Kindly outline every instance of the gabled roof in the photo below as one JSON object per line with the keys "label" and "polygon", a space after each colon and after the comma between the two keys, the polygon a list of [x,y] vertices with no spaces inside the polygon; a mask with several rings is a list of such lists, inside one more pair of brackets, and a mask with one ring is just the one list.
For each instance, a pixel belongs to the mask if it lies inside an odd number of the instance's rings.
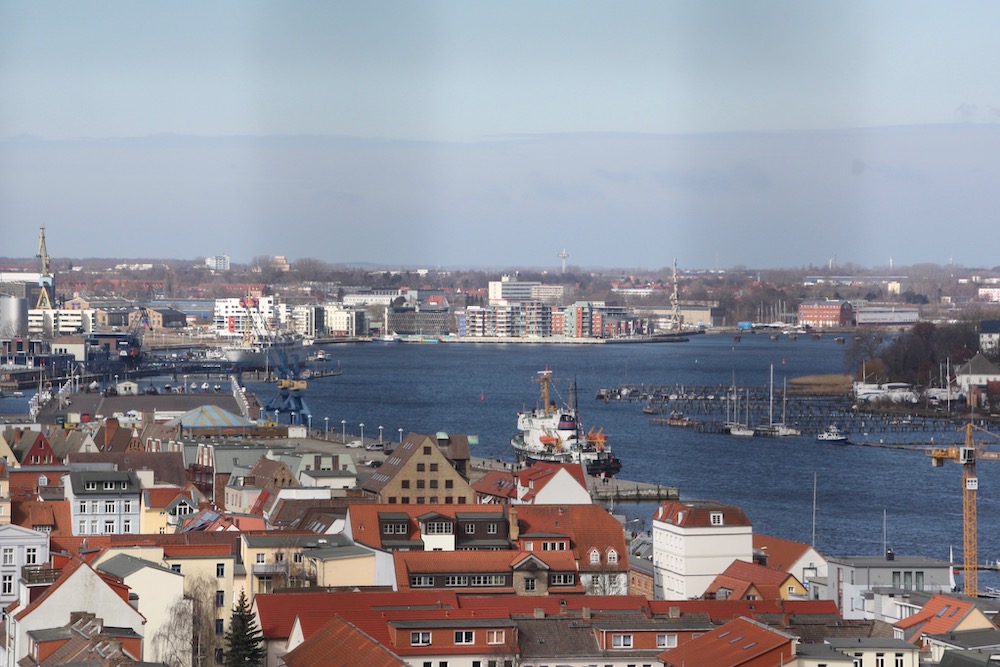
{"label": "gabled roof", "polygon": [[313,667],[320,665],[331,667],[351,667],[362,664],[371,667],[406,667],[407,663],[394,653],[373,638],[339,616],[335,615],[316,632],[312,633],[302,644],[283,656],[284,663],[289,667]]}
{"label": "gabled roof", "polygon": [[797,584],[801,586],[795,577],[789,573],[741,560],[736,560],[712,581],[705,591],[706,598],[711,594],[717,594],[721,588],[728,589],[734,598],[744,597],[749,591],[754,590],[764,599],[778,600],[782,598],[782,591],[788,586]]}
{"label": "gabled roof", "polygon": [[909,617],[896,622],[894,627],[908,631],[915,631],[910,640],[914,643],[918,642],[921,634],[938,634],[953,631],[975,608],[975,601],[938,594],[932,597],[919,612]]}
{"label": "gabled roof", "polygon": [[766,664],[760,661],[765,655],[783,656],[783,660],[790,664],[793,660],[795,638],[788,634],[778,631],[746,618],[740,617],[718,628],[704,634],[659,655],[664,664],[674,667],[685,665],[702,665],[716,667],[734,667],[751,664]]}
{"label": "gabled roof", "polygon": [[[529,504],[515,506],[519,525],[519,536],[522,541],[530,539],[533,534],[546,535],[564,535],[570,538],[572,549],[582,571],[603,571],[609,568],[628,571],[628,553],[623,526],[601,505],[540,505]],[[592,564],[587,556],[592,549],[597,549],[604,557],[612,548],[617,553],[618,563],[614,565],[604,563]]]}
{"label": "gabled roof", "polygon": [[107,451],[96,453],[78,452],[70,455],[69,460],[70,464],[85,463],[112,463],[116,469],[122,471],[147,469],[152,470],[155,482],[183,487],[188,481],[182,452]]}
{"label": "gabled roof", "polygon": [[809,544],[763,534],[753,533],[752,542],[754,550],[763,550],[767,557],[767,567],[774,569],[790,572],[795,563],[804,556],[812,548]]}
{"label": "gabled roof", "polygon": [[1000,374],[1000,368],[981,353],[978,353],[966,363],[960,366],[954,371],[956,375],[996,375]]}
{"label": "gabled roof", "polygon": [[510,499],[517,499],[517,486],[514,474],[510,472],[499,470],[491,470],[482,477],[471,484],[472,489],[477,493]]}

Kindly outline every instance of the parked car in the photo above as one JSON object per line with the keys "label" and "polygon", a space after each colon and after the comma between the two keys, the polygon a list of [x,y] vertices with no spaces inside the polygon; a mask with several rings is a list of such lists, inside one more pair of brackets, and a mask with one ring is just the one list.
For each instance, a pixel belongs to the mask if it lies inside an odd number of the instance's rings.
{"label": "parked car", "polygon": [[373,468],[377,468],[382,466],[384,462],[380,460],[373,460],[368,463],[369,466]]}
{"label": "parked car", "polygon": [[361,448],[362,444],[360,440],[355,440],[346,444],[346,447],[351,448]]}
{"label": "parked car", "polygon": [[377,442],[372,442],[365,445],[365,449],[371,451],[381,451],[385,449],[384,443],[375,441]]}

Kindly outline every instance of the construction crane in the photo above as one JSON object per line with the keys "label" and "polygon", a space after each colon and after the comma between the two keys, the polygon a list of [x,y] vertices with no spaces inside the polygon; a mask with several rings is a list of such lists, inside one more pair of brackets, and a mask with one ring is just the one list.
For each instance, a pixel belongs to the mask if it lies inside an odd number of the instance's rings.
{"label": "construction crane", "polygon": [[278,395],[270,400],[264,409],[281,413],[298,414],[304,418],[311,414],[303,394],[307,387],[307,381],[300,377],[297,359],[289,360],[287,352],[275,338],[261,316],[258,299],[251,297],[240,298],[240,304],[243,308],[260,345],[265,349],[269,362],[273,362],[276,370]]}
{"label": "construction crane", "polygon": [[36,309],[47,310],[52,310],[52,295],[49,293],[52,291],[53,279],[51,272],[50,259],[46,249],[45,234],[45,226],[40,227],[38,251],[36,258],[40,259],[41,269],[39,283],[40,290],[38,299],[36,305]]}
{"label": "construction crane", "polygon": [[965,428],[966,432],[964,445],[932,449],[927,452],[932,461],[932,466],[939,467],[943,465],[945,460],[951,460],[962,465],[963,497],[963,593],[968,596],[976,597],[978,593],[978,531],[977,502],[978,480],[976,473],[976,460],[1000,460],[1000,452],[987,450],[980,444],[976,444],[973,435],[975,429],[996,438],[996,435],[968,423]]}

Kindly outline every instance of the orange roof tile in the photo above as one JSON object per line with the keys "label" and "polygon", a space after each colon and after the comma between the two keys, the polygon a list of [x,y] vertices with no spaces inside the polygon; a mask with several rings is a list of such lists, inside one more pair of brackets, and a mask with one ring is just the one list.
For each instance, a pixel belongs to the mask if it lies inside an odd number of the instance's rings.
{"label": "orange roof tile", "polygon": [[940,634],[948,632],[956,628],[976,606],[973,601],[950,597],[942,594],[937,594],[930,599],[919,612],[909,617],[896,622],[894,627],[906,630],[920,626],[911,639],[912,643],[918,643],[921,634]]}
{"label": "orange roof tile", "polygon": [[312,667],[316,665],[322,665],[330,667],[350,667],[361,664],[371,667],[405,667],[406,663],[394,653],[373,638],[339,616],[335,616],[323,625],[322,631],[314,633],[302,644],[283,656],[283,660],[288,667]]}
{"label": "orange roof tile", "polygon": [[801,557],[811,548],[809,544],[772,536],[754,533],[752,537],[754,549],[764,550],[767,555],[767,567],[788,572]]}
{"label": "orange roof tile", "polygon": [[696,665],[710,665],[714,667],[736,667],[749,664],[760,665],[768,664],[765,657],[772,654],[776,660],[772,664],[791,664],[794,660],[794,637],[746,618],[741,617],[663,653],[659,657],[667,666]]}

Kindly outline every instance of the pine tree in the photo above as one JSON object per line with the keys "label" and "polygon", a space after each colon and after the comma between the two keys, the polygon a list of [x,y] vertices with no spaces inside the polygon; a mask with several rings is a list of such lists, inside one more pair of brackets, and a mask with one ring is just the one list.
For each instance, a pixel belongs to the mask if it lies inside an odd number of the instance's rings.
{"label": "pine tree", "polygon": [[261,667],[264,662],[264,650],[260,645],[261,639],[258,635],[258,629],[256,620],[250,607],[244,590],[232,612],[229,628],[225,634],[225,652],[224,663],[225,667]]}

